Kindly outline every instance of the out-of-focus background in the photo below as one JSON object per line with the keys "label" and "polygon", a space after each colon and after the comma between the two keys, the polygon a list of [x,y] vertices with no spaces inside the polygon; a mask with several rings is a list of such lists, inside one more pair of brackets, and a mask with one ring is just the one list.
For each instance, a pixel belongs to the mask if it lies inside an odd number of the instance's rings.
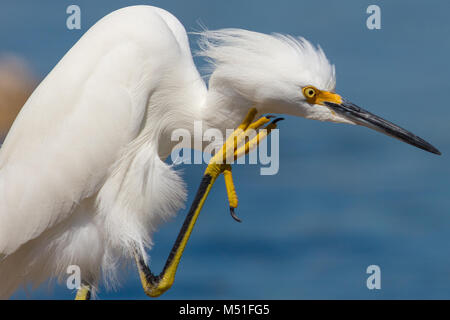
{"label": "out-of-focus background", "polygon": [[28,64],[25,60],[18,55],[12,53],[0,52],[0,143],[6,135],[16,116],[34,89],[37,81]]}
{"label": "out-of-focus background", "polygon": [[[127,5],[144,4],[159,6],[173,13],[189,31],[199,30],[199,21],[210,29],[234,27],[269,33],[276,32],[303,36],[322,47],[331,61],[336,65],[338,91],[359,105],[408,129],[428,140],[443,152],[441,158],[364,128],[339,124],[323,123],[290,117],[280,125],[280,172],[274,176],[260,176],[258,165],[236,166],[234,172],[240,202],[238,213],[244,223],[237,224],[229,216],[224,185],[219,182],[208,199],[183,258],[173,287],[161,299],[412,299],[450,299],[450,201],[449,197],[450,165],[449,104],[450,3],[436,0],[424,1],[338,1],[328,0],[306,1],[209,1],[205,0],[123,1],[114,0],[80,1],[46,1],[2,0],[0,4],[0,135],[4,132],[30,92],[90,26],[106,14]],[[155,248],[150,252],[152,269],[157,273],[161,270],[187,210],[182,210],[174,220],[162,227],[155,237]],[[98,296],[103,299],[127,298],[146,299],[135,269],[124,270],[123,286],[117,292],[101,289]],[[13,298],[73,298],[73,293],[62,284],[49,289],[46,285],[29,294],[21,289]],[[189,206],[205,165],[182,166],[189,188]],[[81,30],[68,30],[66,8],[73,3],[81,7]],[[381,30],[367,30],[367,6],[377,4],[381,9]],[[374,264],[381,267],[381,290],[368,290],[366,268]],[[198,68],[206,65],[202,59],[195,58]],[[191,35],[191,47],[197,49],[195,37]]]}

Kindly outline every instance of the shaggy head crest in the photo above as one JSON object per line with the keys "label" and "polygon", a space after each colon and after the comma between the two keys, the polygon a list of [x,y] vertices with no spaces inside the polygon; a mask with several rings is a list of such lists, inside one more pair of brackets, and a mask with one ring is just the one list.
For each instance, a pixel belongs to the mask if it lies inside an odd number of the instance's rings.
{"label": "shaggy head crest", "polygon": [[206,30],[199,33],[200,37],[199,43],[200,51],[198,55],[206,57],[211,65],[215,80],[238,84],[242,88],[250,85],[264,87],[289,84],[297,86],[313,85],[322,90],[334,91],[335,85],[335,68],[329,62],[321,48],[313,46],[307,39],[278,34],[269,35],[240,29],[223,29],[215,31]]}

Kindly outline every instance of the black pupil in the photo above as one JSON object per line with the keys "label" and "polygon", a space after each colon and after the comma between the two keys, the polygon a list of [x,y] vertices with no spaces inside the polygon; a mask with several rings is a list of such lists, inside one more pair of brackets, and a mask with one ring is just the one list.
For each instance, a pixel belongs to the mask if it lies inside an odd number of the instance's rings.
{"label": "black pupil", "polygon": [[311,97],[314,93],[314,91],[313,90],[309,90],[309,94]]}

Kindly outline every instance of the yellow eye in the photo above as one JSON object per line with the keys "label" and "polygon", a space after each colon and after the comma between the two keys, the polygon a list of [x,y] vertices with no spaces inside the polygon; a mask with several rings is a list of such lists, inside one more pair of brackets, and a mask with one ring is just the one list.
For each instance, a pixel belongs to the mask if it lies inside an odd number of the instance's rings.
{"label": "yellow eye", "polygon": [[309,100],[314,98],[315,97],[317,93],[317,89],[311,86],[308,86],[303,88],[303,93],[305,97]]}

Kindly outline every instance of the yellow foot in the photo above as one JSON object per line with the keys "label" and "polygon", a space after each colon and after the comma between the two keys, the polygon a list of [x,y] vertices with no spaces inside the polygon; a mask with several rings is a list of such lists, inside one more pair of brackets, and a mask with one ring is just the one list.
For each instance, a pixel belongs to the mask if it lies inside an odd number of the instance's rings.
{"label": "yellow foot", "polygon": [[[276,128],[276,122],[283,119],[279,117],[270,122],[270,116],[261,118],[252,123],[256,113],[256,109],[251,109],[242,123],[227,139],[225,143],[222,147],[212,158],[205,172],[193,202],[167,260],[163,270],[160,275],[154,275],[147,264],[139,251],[135,249],[134,254],[140,277],[145,293],[149,296],[156,297],[162,294],[172,286],[179,263],[196,221],[206,199],[212,187],[218,176],[222,173],[224,174],[231,214],[235,220],[240,221],[235,214],[234,211],[237,206],[238,201],[232,177],[231,168],[231,162],[248,153],[262,141],[269,134],[272,129]],[[261,128],[268,123],[268,125],[257,133],[256,130]]]}
{"label": "yellow foot", "polygon": [[[255,108],[252,108],[238,128],[228,137],[225,143],[219,151],[212,157],[206,170],[204,175],[210,175],[214,181],[223,172],[229,203],[231,216],[237,221],[242,222],[235,214],[235,210],[238,204],[238,200],[232,176],[231,165],[234,161],[250,152],[264,139],[269,135],[271,131],[277,127],[277,122],[284,118],[276,118],[270,122],[270,120],[274,116],[264,116],[253,122],[255,116],[257,112]],[[268,122],[269,124],[263,128]]]}
{"label": "yellow foot", "polygon": [[81,289],[78,289],[75,299],[76,300],[90,300],[91,296],[91,289],[90,285],[86,284],[82,284],[80,288]]}

